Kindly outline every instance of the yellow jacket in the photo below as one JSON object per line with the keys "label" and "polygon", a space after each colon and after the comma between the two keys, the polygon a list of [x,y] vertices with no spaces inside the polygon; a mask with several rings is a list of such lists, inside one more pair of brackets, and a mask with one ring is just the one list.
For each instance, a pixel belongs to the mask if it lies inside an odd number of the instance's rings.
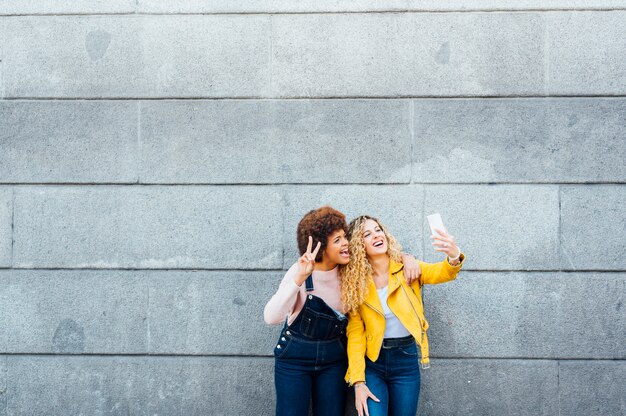
{"label": "yellow jacket", "polygon": [[[420,289],[423,284],[434,284],[443,283],[455,279],[466,257],[461,253],[460,262],[457,266],[451,266],[447,260],[437,263],[427,263],[420,261],[421,277],[409,286],[404,277],[403,264],[390,261],[388,286],[388,305],[391,310],[405,327],[413,336],[421,347],[422,365],[426,366],[429,362],[428,341],[426,332],[428,328],[428,324],[424,316],[424,311]],[[370,279],[368,293],[364,302],[355,312],[350,313],[347,329],[348,345],[347,349],[349,364],[345,379],[350,385],[358,381],[365,381],[365,355],[372,361],[376,361],[382,346],[386,323],[381,303],[374,282]]]}

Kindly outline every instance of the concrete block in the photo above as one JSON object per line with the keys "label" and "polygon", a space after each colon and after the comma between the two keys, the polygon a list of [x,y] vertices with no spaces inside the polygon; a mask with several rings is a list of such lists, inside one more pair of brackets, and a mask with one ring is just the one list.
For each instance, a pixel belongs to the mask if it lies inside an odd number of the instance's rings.
{"label": "concrete block", "polygon": [[269,358],[183,357],[32,356],[10,356],[9,364],[8,414],[30,414],[117,415],[121,414],[144,415],[205,415],[208,411],[215,416],[253,414],[265,415],[274,413],[273,360]]}
{"label": "concrete block", "polygon": [[286,188],[285,197],[283,244],[285,254],[284,267],[288,268],[300,257],[297,248],[296,232],[297,224],[306,213],[323,205],[330,205],[344,213],[348,222],[357,216],[365,214],[379,218],[386,226],[403,247],[404,251],[413,254],[419,258],[422,258],[422,246],[419,231],[422,221],[423,187],[410,185],[399,186],[387,185],[358,185],[354,186],[291,186]]}
{"label": "concrete block", "polygon": [[159,101],[142,103],[141,132],[143,151],[141,180],[145,182],[172,183],[232,183],[391,182],[408,182],[410,177],[410,120],[408,103],[399,101],[364,100],[244,101],[219,100],[215,101]]}
{"label": "concrete block", "polygon": [[592,416],[609,416],[626,414],[626,370],[626,361],[559,361],[559,389],[560,405],[559,414],[563,416],[587,415]]}
{"label": "concrete block", "polygon": [[276,102],[274,125],[282,151],[281,157],[282,161],[281,166],[283,182],[366,183],[408,183],[410,179],[411,150],[410,103],[405,101],[391,100],[288,100]]}
{"label": "concrete block", "polygon": [[553,361],[535,360],[432,360],[430,369],[421,372],[421,390],[418,414],[438,416],[463,415],[502,415],[531,416],[539,415],[550,416],[558,414],[558,376],[557,363]]}
{"label": "concrete block", "polygon": [[626,19],[626,11],[615,10],[610,12],[581,12],[551,13],[546,15],[546,31],[547,49],[545,58],[548,68],[546,81],[548,94],[579,95],[623,95],[626,91],[626,62],[623,52],[626,48],[626,25],[623,24]]}
{"label": "concrete block", "polygon": [[72,354],[95,353],[139,353],[147,351],[147,334],[148,330],[147,315],[148,292],[146,283],[130,272],[109,271],[11,270],[0,270],[0,314],[3,318],[0,322],[0,351],[14,353],[51,353]]}
{"label": "concrete block", "polygon": [[135,11],[135,0],[75,0],[71,2],[67,2],[55,0],[42,0],[34,2],[23,0],[5,0],[0,3],[0,15],[44,14],[80,14],[103,13],[131,13]]}
{"label": "concrete block", "polygon": [[521,0],[513,1],[493,0],[489,1],[481,0],[452,0],[444,2],[436,0],[385,0],[381,1],[365,0],[357,0],[349,2],[338,2],[331,0],[323,0],[317,1],[311,0],[294,2],[287,0],[278,0],[270,2],[263,0],[240,1],[218,0],[209,2],[197,0],[174,3],[166,0],[138,0],[138,8],[139,12],[154,13],[232,13],[245,12],[249,13],[262,12],[284,13],[289,12],[348,12],[393,11],[401,12],[410,11],[431,11],[510,10],[593,9],[617,9],[624,8],[624,3],[619,0],[604,0],[591,3],[585,0]]}
{"label": "concrete block", "polygon": [[426,318],[430,324],[429,337],[432,357],[508,357],[554,358],[626,359],[626,347],[623,338],[626,321],[624,310],[624,295],[626,291],[626,273],[492,273],[462,272],[456,281],[441,285],[426,286],[423,294],[426,310]]}
{"label": "concrete block", "polygon": [[172,97],[224,96],[233,97],[263,96],[269,85],[269,15],[224,16],[205,15],[201,16],[168,16],[132,17],[128,16],[56,17],[26,17],[12,18],[6,22],[7,41],[5,68],[6,95],[12,97]]}
{"label": "concrete block", "polygon": [[0,186],[0,267],[10,267],[12,263],[13,227],[13,190],[9,187]]}
{"label": "concrete block", "polygon": [[94,187],[31,187],[16,190],[14,266],[19,267],[121,268],[279,268],[282,264],[282,248],[281,244],[282,220],[275,214],[281,212],[281,196],[277,188],[229,187],[125,186]]}
{"label": "concrete block", "polygon": [[[496,185],[457,186],[438,185],[425,187],[425,199],[424,216],[439,212],[445,225],[468,258],[464,267],[468,269],[497,270],[532,270],[543,269],[554,270],[559,268],[558,243],[559,218],[558,205],[558,186],[538,185]],[[427,221],[423,220],[424,251],[426,261],[440,261],[446,256],[434,250]]]}
{"label": "concrete block", "polygon": [[3,127],[0,131],[3,152],[0,152],[0,182],[136,182],[138,175],[138,117],[137,104],[126,101],[81,101],[77,102],[59,101],[5,101],[0,103],[0,117],[3,121]]}
{"label": "concrete block", "polygon": [[392,96],[433,96],[520,95],[543,93],[544,66],[541,57],[544,53],[544,23],[541,15],[536,13],[520,13],[386,14],[375,13],[371,14],[322,14],[272,15],[272,82],[274,95],[283,97]]}
{"label": "concrete block", "polygon": [[142,146],[141,181],[155,183],[267,183],[283,181],[280,167],[282,152],[281,145],[275,136],[272,121],[272,105],[270,101],[243,101],[218,100],[214,101],[154,101],[141,103],[141,128]]}
{"label": "concrete block", "polygon": [[626,201],[626,185],[604,185],[588,186],[562,186],[560,202],[561,218],[561,264],[564,269],[581,269],[624,270],[626,266],[626,212],[624,208]]}
{"label": "concrete block", "polygon": [[263,310],[266,303],[275,292],[283,276],[282,272],[171,272],[154,271],[149,273],[148,282],[150,292],[149,311],[150,339],[149,352],[153,354],[198,354],[271,356],[280,331],[280,326],[270,327],[263,322]]}
{"label": "concrete block", "polygon": [[413,181],[434,183],[457,182],[621,182],[626,181],[626,127],[626,99],[586,98],[553,98],[549,99],[503,99],[415,100]]}

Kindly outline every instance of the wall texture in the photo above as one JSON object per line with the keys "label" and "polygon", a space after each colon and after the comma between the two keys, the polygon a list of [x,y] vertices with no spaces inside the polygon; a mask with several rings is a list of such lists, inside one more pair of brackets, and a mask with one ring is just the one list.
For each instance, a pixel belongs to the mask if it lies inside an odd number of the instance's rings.
{"label": "wall texture", "polygon": [[428,244],[424,215],[439,211],[469,258],[456,282],[426,289],[425,298],[431,329],[432,368],[424,372],[420,415],[625,415],[626,403],[626,5],[623,0],[497,0],[217,1],[113,0],[103,1],[5,0],[0,3],[0,415],[272,415],[274,404],[272,351],[278,329],[264,325],[261,310],[295,257],[295,224],[305,211],[328,202],[351,216],[364,212],[382,217],[407,250],[428,261],[440,261]]}

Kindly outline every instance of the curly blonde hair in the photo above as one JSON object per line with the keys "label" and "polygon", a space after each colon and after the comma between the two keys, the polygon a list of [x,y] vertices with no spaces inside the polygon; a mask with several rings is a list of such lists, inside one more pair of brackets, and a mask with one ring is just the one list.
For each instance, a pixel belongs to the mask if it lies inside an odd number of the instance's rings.
{"label": "curly blonde hair", "polygon": [[387,253],[391,259],[397,262],[401,262],[401,254],[402,248],[398,241],[392,236],[388,230],[377,218],[365,215],[361,215],[351,221],[348,227],[348,236],[349,242],[350,260],[348,264],[341,268],[341,300],[346,313],[353,312],[363,303],[368,293],[368,286],[369,282],[372,278],[373,271],[366,254],[365,245],[363,241],[363,227],[366,221],[371,219],[379,225],[386,237],[388,242],[388,248]]}

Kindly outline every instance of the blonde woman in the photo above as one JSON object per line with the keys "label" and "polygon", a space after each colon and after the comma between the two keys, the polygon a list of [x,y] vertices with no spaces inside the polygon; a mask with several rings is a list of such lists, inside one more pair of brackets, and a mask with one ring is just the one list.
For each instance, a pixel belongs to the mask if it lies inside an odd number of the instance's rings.
{"label": "blonde woman", "polygon": [[447,258],[441,262],[432,264],[420,261],[421,277],[410,285],[406,283],[400,257],[401,247],[380,221],[370,216],[360,216],[349,223],[348,234],[350,253],[350,261],[342,271],[341,298],[345,310],[349,311],[349,320],[347,328],[349,365],[345,380],[355,388],[355,405],[359,416],[415,416],[419,397],[420,379],[418,355],[416,343],[420,346],[422,367],[427,367],[429,363],[427,332],[428,324],[425,318],[420,289],[423,284],[433,284],[446,282],[455,279],[465,259],[453,237],[444,230],[436,230],[440,234],[431,236],[435,250],[446,254]]}

